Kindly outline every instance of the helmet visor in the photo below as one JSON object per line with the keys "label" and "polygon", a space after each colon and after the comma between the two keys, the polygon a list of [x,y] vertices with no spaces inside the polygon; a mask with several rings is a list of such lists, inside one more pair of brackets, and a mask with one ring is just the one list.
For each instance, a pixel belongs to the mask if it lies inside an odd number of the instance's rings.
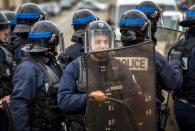
{"label": "helmet visor", "polygon": [[89,53],[93,52],[104,51],[109,49],[113,49],[114,47],[114,36],[115,36],[113,32],[112,31],[96,30],[90,30],[92,31],[87,31],[85,34],[85,53]]}

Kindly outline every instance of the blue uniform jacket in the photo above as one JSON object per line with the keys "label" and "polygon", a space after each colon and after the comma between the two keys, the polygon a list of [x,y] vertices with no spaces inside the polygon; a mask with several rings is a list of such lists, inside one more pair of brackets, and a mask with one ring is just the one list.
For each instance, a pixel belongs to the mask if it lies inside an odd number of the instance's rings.
{"label": "blue uniform jacket", "polygon": [[169,90],[173,90],[177,89],[181,87],[183,83],[182,71],[181,66],[181,61],[177,59],[172,60],[169,64],[168,62],[160,53],[156,52],[155,53],[156,69],[157,86],[159,85],[163,88],[161,89]]}
{"label": "blue uniform jacket", "polygon": [[58,103],[60,108],[65,112],[74,112],[81,113],[85,112],[86,104],[86,97],[87,97],[86,93],[82,93],[77,90],[77,83],[76,83],[78,79],[79,75],[79,65],[78,60],[75,60],[68,65],[64,71],[60,81],[60,83],[58,91]]}
{"label": "blue uniform jacket", "polygon": [[[6,119],[6,115],[4,111],[1,109],[0,110],[0,130],[2,131],[6,131],[9,129],[7,127],[8,123]],[[4,52],[0,47],[0,63],[6,62],[5,61],[6,58],[4,57],[6,57]],[[0,88],[0,99],[4,96],[3,89],[1,88],[4,88],[0,86],[1,90]],[[1,80],[0,83],[2,82]]]}
{"label": "blue uniform jacket", "polygon": [[[176,95],[180,95],[177,97],[183,97],[185,99],[194,103],[195,101],[195,48],[194,46],[195,36],[188,33],[187,33],[184,40],[180,40],[183,42],[181,43],[183,46],[187,46],[187,44],[192,44],[193,46],[191,50],[189,50],[189,54],[188,59],[185,65],[186,65],[187,69],[186,71],[184,68],[183,72],[183,76],[184,80],[182,88],[182,93],[180,92],[176,92]],[[178,93],[180,94],[177,94]]]}
{"label": "blue uniform jacket", "polygon": [[[47,80],[47,78],[45,74],[40,67],[36,64],[28,60],[27,61],[23,61],[22,63],[18,65],[15,71],[13,78],[13,91],[11,95],[11,98],[10,109],[13,121],[16,131],[31,131],[30,121],[29,114],[29,106],[35,96],[43,96],[44,94],[45,93],[40,91],[44,86]],[[55,73],[53,66],[50,66],[50,59],[45,57],[40,57],[42,56],[38,57],[44,60],[42,61],[49,66]]]}

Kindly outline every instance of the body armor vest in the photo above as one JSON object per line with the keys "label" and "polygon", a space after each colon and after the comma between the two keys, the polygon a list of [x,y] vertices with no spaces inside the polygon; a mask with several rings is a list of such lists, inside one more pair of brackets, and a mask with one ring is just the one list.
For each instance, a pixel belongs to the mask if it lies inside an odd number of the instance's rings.
{"label": "body armor vest", "polygon": [[33,58],[27,58],[27,60],[31,61],[35,64],[39,66],[46,76],[47,82],[44,83],[44,87],[41,89],[44,94],[46,95],[40,96],[35,96],[30,106],[30,115],[31,125],[33,129],[40,129],[57,128],[61,128],[61,123],[64,119],[64,117],[62,111],[59,109],[57,101],[57,91],[59,86],[59,82],[62,72],[61,68],[59,67],[57,63],[54,62],[54,67],[59,71],[56,73],[48,66],[40,60]]}

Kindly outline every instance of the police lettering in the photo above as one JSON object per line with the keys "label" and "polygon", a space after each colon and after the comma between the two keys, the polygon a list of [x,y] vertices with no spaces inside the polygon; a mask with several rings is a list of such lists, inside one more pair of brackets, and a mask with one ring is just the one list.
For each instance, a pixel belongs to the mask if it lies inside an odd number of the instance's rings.
{"label": "police lettering", "polygon": [[143,70],[141,71],[146,70],[148,70],[148,59],[143,57],[116,57],[116,59],[121,60],[119,61],[125,64],[129,67],[129,70]]}

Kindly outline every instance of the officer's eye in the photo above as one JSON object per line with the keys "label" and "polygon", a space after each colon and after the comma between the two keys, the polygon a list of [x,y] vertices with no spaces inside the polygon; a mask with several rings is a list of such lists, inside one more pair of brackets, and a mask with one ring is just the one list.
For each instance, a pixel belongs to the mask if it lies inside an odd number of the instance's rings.
{"label": "officer's eye", "polygon": [[101,44],[101,40],[96,40],[95,43],[96,44],[98,45]]}
{"label": "officer's eye", "polygon": [[104,42],[103,40],[104,44],[108,44],[108,40],[104,40]]}

